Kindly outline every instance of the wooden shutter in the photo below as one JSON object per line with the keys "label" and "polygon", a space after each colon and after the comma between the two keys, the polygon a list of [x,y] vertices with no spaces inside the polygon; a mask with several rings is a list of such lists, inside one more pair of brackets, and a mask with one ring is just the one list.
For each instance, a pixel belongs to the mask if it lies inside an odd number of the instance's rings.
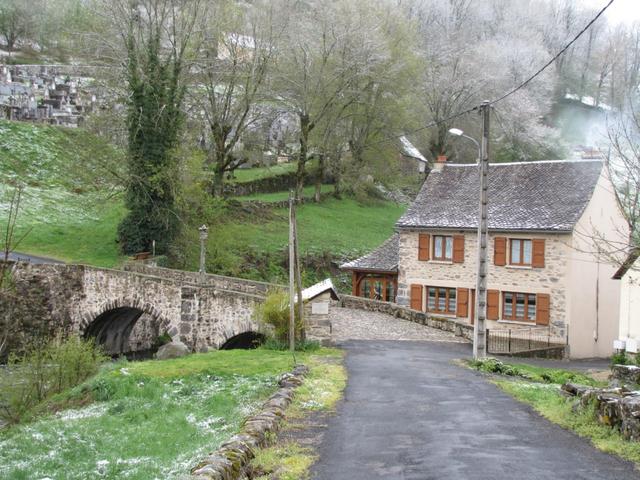
{"label": "wooden shutter", "polygon": [[545,264],[545,239],[532,239],[532,267],[539,268],[544,268]]}
{"label": "wooden shutter", "polygon": [[506,265],[506,249],[507,239],[504,237],[495,237],[494,242],[494,264],[497,266],[502,266]]}
{"label": "wooden shutter", "polygon": [[457,301],[456,316],[458,317],[465,318],[469,317],[468,316],[469,290],[465,288],[457,288]]}
{"label": "wooden shutter", "polygon": [[418,260],[424,261],[428,261],[430,258],[429,252],[430,234],[419,234],[418,256]]}
{"label": "wooden shutter", "polygon": [[541,325],[549,325],[550,315],[550,295],[546,294],[537,294],[536,299],[536,324]]}
{"label": "wooden shutter", "polygon": [[492,320],[498,320],[499,316],[499,290],[487,290],[487,319]]}
{"label": "wooden shutter", "polygon": [[464,263],[464,235],[453,235],[453,252],[452,261],[455,263]]}
{"label": "wooden shutter", "polygon": [[410,299],[411,305],[411,309],[415,310],[422,311],[422,303],[423,305],[422,299],[423,289],[422,285],[412,284],[411,287],[411,295]]}

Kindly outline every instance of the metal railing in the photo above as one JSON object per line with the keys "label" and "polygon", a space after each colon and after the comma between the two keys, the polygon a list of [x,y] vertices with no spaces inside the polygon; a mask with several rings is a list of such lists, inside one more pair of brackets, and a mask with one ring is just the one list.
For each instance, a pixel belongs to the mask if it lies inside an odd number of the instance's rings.
{"label": "metal railing", "polygon": [[525,327],[519,328],[494,329],[487,329],[486,333],[487,349],[487,353],[500,354],[510,354],[527,352],[552,348],[565,347],[568,343],[568,334],[564,337],[554,334],[550,327]]}

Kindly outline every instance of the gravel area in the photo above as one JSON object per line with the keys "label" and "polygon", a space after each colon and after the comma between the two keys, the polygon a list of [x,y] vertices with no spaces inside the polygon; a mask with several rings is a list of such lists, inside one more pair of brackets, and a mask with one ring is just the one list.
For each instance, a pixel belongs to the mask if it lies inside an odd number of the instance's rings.
{"label": "gravel area", "polygon": [[330,310],[330,318],[332,325],[332,339],[337,342],[348,340],[378,340],[429,341],[463,343],[469,343],[464,339],[456,336],[452,333],[429,327],[381,313],[352,309],[335,307]]}

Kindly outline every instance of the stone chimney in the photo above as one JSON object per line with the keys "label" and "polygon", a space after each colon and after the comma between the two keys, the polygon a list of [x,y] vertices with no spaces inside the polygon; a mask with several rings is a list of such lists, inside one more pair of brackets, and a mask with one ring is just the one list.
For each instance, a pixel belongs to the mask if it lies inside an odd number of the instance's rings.
{"label": "stone chimney", "polygon": [[434,164],[432,168],[432,172],[436,173],[437,172],[441,172],[443,169],[447,161],[447,159],[446,155],[437,155],[437,160]]}

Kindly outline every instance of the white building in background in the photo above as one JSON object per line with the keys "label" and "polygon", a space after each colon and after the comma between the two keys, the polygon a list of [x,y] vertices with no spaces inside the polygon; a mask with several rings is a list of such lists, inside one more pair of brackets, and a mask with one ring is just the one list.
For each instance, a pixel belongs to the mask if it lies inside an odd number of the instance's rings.
{"label": "white building in background", "polygon": [[640,252],[634,252],[615,274],[613,278],[620,280],[620,293],[619,326],[618,340],[615,344],[615,348],[619,350],[625,349],[628,353],[638,353],[640,338]]}

